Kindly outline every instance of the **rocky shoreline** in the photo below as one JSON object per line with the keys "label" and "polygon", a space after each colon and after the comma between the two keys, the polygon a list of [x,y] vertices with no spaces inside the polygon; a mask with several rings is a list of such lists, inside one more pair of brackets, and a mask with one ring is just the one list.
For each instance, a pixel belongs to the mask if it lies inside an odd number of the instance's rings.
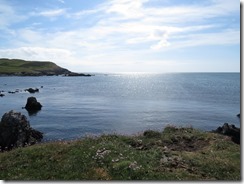
{"label": "rocky shoreline", "polygon": [[[19,112],[15,112],[12,110],[8,112],[7,112],[3,115],[1,120],[0,123],[0,149],[1,151],[10,150],[13,148],[22,147],[35,144],[35,143],[40,142],[43,138],[43,133],[30,127],[30,124],[25,115],[23,115]],[[219,127],[215,130],[210,131],[210,132],[219,134],[230,137],[230,138],[234,143],[239,144],[240,144],[240,128],[238,128],[233,125],[229,125],[228,123],[224,123],[224,125]],[[41,110],[42,105],[38,102],[37,101],[35,97],[30,97],[27,99],[27,103],[25,107],[28,112],[29,113],[33,113],[37,111]],[[155,132],[150,130],[146,131],[145,131],[143,135],[148,137],[155,136]]]}
{"label": "rocky shoreline", "polygon": [[70,72],[70,73],[65,74],[62,76],[69,77],[90,77],[95,75],[81,73]]}
{"label": "rocky shoreline", "polygon": [[19,77],[33,77],[50,76],[55,76],[72,77],[89,77],[94,76],[96,75],[82,73],[70,72],[66,72],[62,73],[58,72],[43,72],[33,73],[21,72],[19,73],[0,73],[0,77],[16,76]]}

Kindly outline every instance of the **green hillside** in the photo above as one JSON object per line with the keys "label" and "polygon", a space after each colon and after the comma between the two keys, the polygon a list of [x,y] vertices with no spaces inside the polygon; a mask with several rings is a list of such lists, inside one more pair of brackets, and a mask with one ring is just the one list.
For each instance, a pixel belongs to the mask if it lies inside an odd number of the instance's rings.
{"label": "green hillside", "polygon": [[0,59],[0,75],[45,75],[58,75],[63,74],[70,73],[70,71],[66,69],[60,67],[54,63],[53,62],[45,61],[28,61],[17,59],[9,59],[4,58]]}

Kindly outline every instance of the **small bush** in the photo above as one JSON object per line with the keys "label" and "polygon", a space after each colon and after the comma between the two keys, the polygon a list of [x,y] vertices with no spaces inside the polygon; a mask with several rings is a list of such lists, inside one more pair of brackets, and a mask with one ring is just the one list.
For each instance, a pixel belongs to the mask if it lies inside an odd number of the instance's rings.
{"label": "small bush", "polygon": [[144,132],[143,135],[144,136],[147,138],[157,138],[161,136],[161,133],[156,131],[150,130],[148,130]]}

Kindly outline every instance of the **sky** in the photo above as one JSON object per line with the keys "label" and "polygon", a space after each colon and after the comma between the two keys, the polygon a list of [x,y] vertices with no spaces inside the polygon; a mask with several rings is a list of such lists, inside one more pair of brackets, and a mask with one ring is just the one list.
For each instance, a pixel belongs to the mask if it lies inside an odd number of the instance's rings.
{"label": "sky", "polygon": [[168,72],[240,72],[240,1],[236,0],[88,0],[0,0],[0,58],[15,58],[28,60],[51,61],[63,67],[75,72],[155,72],[159,73]]}

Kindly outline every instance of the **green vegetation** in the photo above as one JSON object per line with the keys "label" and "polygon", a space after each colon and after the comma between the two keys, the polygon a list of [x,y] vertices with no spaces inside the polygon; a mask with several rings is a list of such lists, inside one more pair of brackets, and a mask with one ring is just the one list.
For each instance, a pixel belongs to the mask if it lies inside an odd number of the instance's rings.
{"label": "green vegetation", "polygon": [[114,135],[104,135],[97,137],[88,137],[82,140],[70,141],[62,141],[49,143],[45,143],[23,148],[18,148],[12,151],[0,153],[0,179],[5,180],[165,180],[241,180],[240,172],[241,166],[240,157],[240,145],[234,143],[228,138],[218,134],[206,132],[202,132],[192,128],[184,128],[166,127],[163,132],[158,132],[150,130],[146,131],[141,135],[132,136]]}
{"label": "green vegetation", "polygon": [[51,62],[29,61],[22,60],[16,59],[7,59],[4,58],[0,59],[0,75],[52,75],[61,74],[69,72],[69,71],[56,65],[56,64]]}

